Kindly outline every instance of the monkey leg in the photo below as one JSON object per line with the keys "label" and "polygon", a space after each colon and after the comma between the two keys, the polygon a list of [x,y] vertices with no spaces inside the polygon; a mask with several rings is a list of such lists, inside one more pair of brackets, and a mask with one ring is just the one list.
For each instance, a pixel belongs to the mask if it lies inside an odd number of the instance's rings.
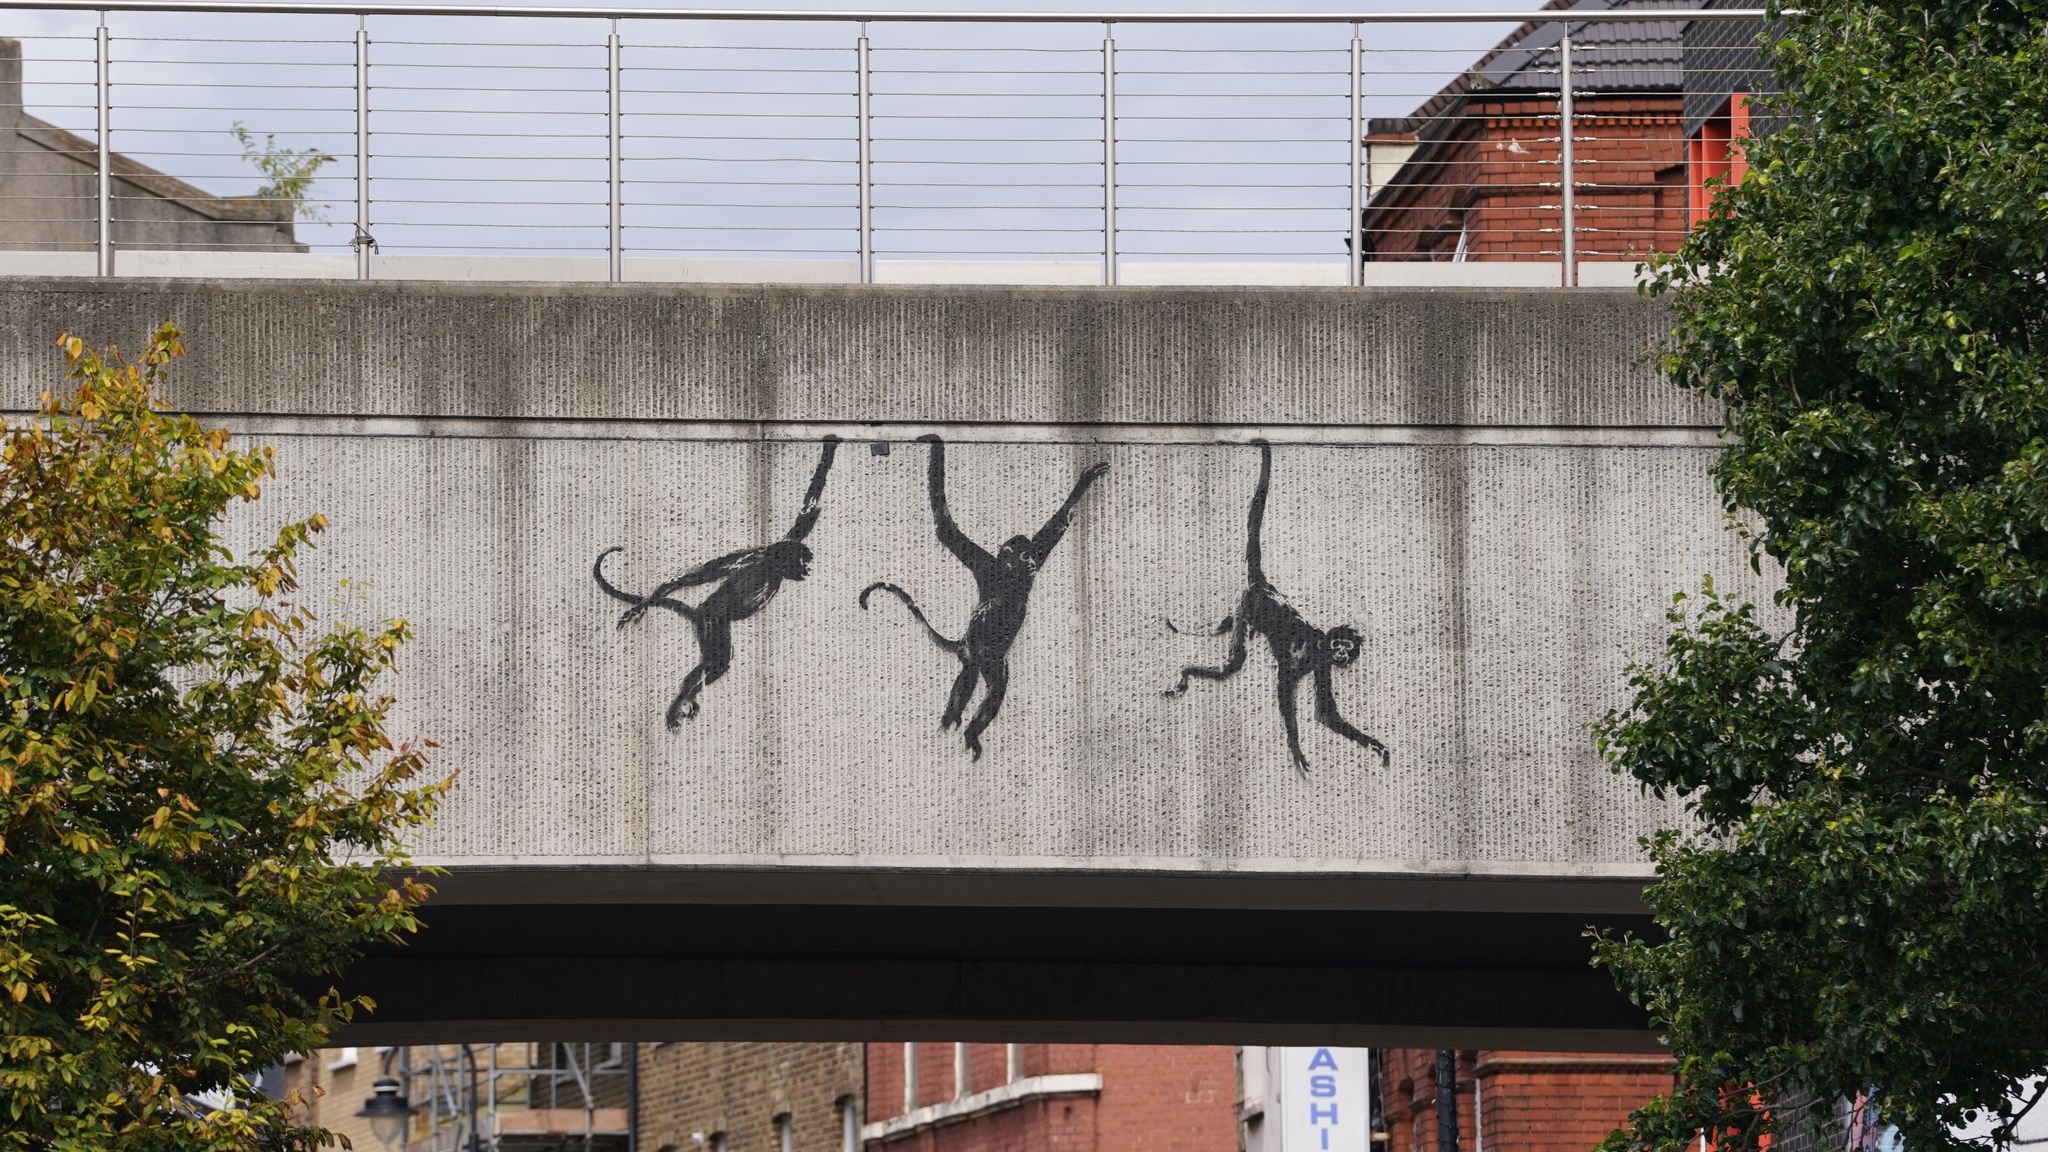
{"label": "monkey leg", "polygon": [[697,630],[700,649],[700,662],[687,673],[682,685],[667,711],[665,721],[669,729],[679,728],[681,720],[694,718],[701,710],[697,698],[702,689],[717,681],[729,670],[731,653],[729,626],[722,621],[705,621],[700,618]]}
{"label": "monkey leg", "polygon": [[965,732],[965,744],[977,761],[983,752],[980,736],[998,714],[1007,690],[1008,671],[1006,661],[993,662],[985,671],[986,690],[973,718]]}
{"label": "monkey leg", "polygon": [[967,704],[979,675],[978,669],[963,658],[961,670],[952,686],[946,707],[941,719],[941,730],[948,730],[960,725]]}
{"label": "monkey leg", "polygon": [[1317,671],[1316,704],[1316,719],[1331,731],[1377,754],[1384,768],[1390,763],[1389,751],[1383,743],[1374,737],[1361,731],[1344,719],[1338,710],[1331,681],[1331,670],[1326,666]]}
{"label": "monkey leg", "polygon": [[704,666],[700,663],[686,674],[681,687],[666,711],[665,724],[668,729],[679,729],[682,720],[694,718],[701,708],[695,697],[707,681]]}
{"label": "monkey leg", "polygon": [[1298,775],[1306,780],[1309,765],[1301,748],[1296,713],[1296,692],[1301,676],[1297,673],[1291,674],[1282,668],[1278,680],[1278,704],[1294,765]]}

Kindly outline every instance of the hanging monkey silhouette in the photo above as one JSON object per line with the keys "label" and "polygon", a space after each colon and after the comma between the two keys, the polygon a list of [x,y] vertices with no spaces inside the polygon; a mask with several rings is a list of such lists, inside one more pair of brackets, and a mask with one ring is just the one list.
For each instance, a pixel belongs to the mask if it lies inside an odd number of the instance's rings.
{"label": "hanging monkey silhouette", "polygon": [[[604,574],[604,559],[624,548],[612,547],[599,554],[592,572],[598,584],[607,595],[629,605],[616,624],[621,629],[655,606],[677,613],[691,624],[699,650],[699,663],[687,673],[664,718],[671,730],[699,713],[698,693],[724,676],[731,664],[731,625],[761,611],[780,589],[783,581],[806,579],[813,553],[803,542],[819,518],[822,493],[840,438],[829,435],[823,438],[820,457],[796,520],[785,537],[764,546],[734,551],[713,559],[659,585],[642,597],[614,587]],[[694,607],[672,595],[683,588],[713,583],[718,585]]]}
{"label": "hanging monkey silhouette", "polygon": [[941,721],[942,730],[958,726],[978,680],[984,687],[983,697],[964,733],[964,744],[976,760],[982,755],[981,736],[1000,711],[1009,680],[1008,653],[1021,628],[1036,575],[1068,529],[1072,513],[1091,485],[1108,469],[1106,464],[1094,464],[1083,473],[1062,505],[1033,537],[1012,536],[993,556],[969,539],[955,524],[946,501],[944,442],[934,433],[918,437],[930,445],[928,487],[938,539],[975,577],[978,600],[960,640],[948,639],[935,628],[906,591],[891,582],[877,582],[862,590],[858,601],[864,611],[873,592],[886,591],[901,600],[939,648],[958,657],[962,667],[953,684]]}
{"label": "hanging monkey silhouette", "polygon": [[1260,476],[1250,506],[1246,556],[1247,584],[1233,616],[1226,616],[1213,631],[1192,634],[1166,621],[1168,629],[1178,634],[1231,635],[1231,648],[1222,667],[1184,667],[1177,685],[1163,694],[1174,698],[1186,692],[1192,678],[1222,682],[1240,671],[1246,662],[1248,633],[1257,633],[1266,637],[1278,670],[1278,704],[1296,771],[1305,777],[1308,764],[1300,745],[1296,714],[1296,692],[1303,677],[1315,677],[1315,719],[1331,731],[1378,754],[1383,767],[1389,762],[1389,751],[1382,742],[1350,725],[1339,712],[1332,681],[1333,669],[1350,665],[1358,658],[1361,645],[1360,633],[1346,624],[1324,630],[1314,627],[1268,580],[1262,566],[1261,531],[1273,464],[1270,444],[1257,439],[1261,454]]}

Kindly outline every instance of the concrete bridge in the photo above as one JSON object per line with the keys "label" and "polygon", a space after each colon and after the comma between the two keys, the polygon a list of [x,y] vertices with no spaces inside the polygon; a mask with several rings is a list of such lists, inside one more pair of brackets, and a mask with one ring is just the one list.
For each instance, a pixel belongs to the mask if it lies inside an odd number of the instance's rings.
{"label": "concrete bridge", "polygon": [[[188,330],[174,401],[280,447],[280,475],[242,532],[320,510],[335,524],[307,572],[329,592],[356,581],[329,613],[410,618],[420,638],[402,662],[400,732],[434,736],[462,781],[417,855],[449,870],[417,944],[367,960],[354,977],[382,1006],[351,1043],[494,1037],[1115,1039],[1636,1048],[1652,1040],[1584,954],[1589,922],[1641,928],[1639,836],[1679,816],[1601,765],[1586,726],[1623,696],[1624,661],[1656,652],[1670,595],[1709,574],[1739,592],[1762,594],[1707,482],[1716,414],[1660,381],[1643,356],[1666,325],[1660,307],[1625,291],[655,287],[16,280],[0,283],[0,396],[17,411],[56,378],[55,333],[132,346],[163,319]],[[1170,696],[1186,668],[1231,666],[1228,615],[1253,626],[1241,671]],[[1253,505],[1261,508],[1259,571],[1246,566]],[[928,434],[946,444],[940,503]]]}

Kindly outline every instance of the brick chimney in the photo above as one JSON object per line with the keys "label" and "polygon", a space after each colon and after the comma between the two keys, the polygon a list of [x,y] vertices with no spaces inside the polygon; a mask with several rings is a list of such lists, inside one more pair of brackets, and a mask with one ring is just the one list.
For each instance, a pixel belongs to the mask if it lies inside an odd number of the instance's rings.
{"label": "brick chimney", "polygon": [[22,47],[19,40],[0,38],[0,129],[11,129],[18,123],[23,113],[23,78]]}

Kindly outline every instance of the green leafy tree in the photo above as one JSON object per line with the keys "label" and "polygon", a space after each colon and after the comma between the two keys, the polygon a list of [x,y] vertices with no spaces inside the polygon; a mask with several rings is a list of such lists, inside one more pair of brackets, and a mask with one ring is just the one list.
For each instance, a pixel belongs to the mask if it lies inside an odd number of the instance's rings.
{"label": "green leafy tree", "polygon": [[243,150],[243,158],[265,176],[266,182],[253,194],[258,198],[290,199],[297,214],[316,221],[325,219],[325,205],[308,202],[309,192],[319,170],[335,158],[315,148],[293,149],[277,145],[274,135],[266,134],[259,144],[241,121],[236,121],[230,130]]}
{"label": "green leafy tree", "polygon": [[1717,196],[1716,211],[1652,277],[1677,317],[1665,365],[1675,381],[1726,405],[1725,440],[1712,475],[1738,526],[1784,577],[1775,606],[1762,610],[1715,593],[1681,600],[1662,660],[1633,670],[1633,707],[1606,718],[1598,735],[1613,764],[1655,791],[1685,796],[1697,827],[1653,839],[1659,878],[1647,896],[1668,940],[1599,940],[1598,957],[1668,1033],[1685,1087],[1632,1117],[1609,1151],[1694,1147],[1703,1132],[1723,1149],[1752,1150],[1800,1101],[1865,1100],[1919,1152],[1959,1145],[1953,1126],[1988,1121],[2001,1144],[2032,1099],[2024,1079],[2048,1066],[2048,145],[2048,2],[1836,0],[1802,5],[1770,52],[1790,101],[1781,128],[1748,144],[1749,178]]}
{"label": "green leafy tree", "polygon": [[286,1103],[260,1099],[247,1076],[293,1051],[311,1051],[367,1001],[339,996],[328,984],[368,944],[409,934],[426,887],[405,875],[401,834],[426,819],[446,783],[421,783],[423,749],[391,743],[376,683],[407,634],[404,625],[319,631],[295,595],[295,557],[325,525],[319,516],[286,525],[260,553],[238,560],[221,544],[216,525],[232,504],[256,500],[273,467],[271,449],[234,450],[225,432],[156,409],[152,397],[181,348],[176,328],[165,326],[134,365],[62,338],[74,387],[45,395],[40,418],[6,429],[0,464],[0,1018],[0,1149],[121,1150],[301,1149],[324,1143],[327,1134],[293,1124]]}

